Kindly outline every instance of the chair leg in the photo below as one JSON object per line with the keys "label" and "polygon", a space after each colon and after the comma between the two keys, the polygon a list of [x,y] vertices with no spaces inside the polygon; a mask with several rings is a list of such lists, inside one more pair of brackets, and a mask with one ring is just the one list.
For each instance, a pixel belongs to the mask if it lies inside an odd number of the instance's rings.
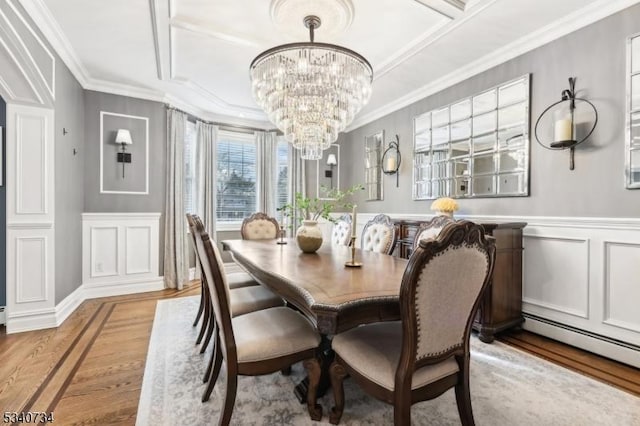
{"label": "chair leg", "polygon": [[343,384],[344,378],[348,375],[345,369],[336,359],[331,365],[329,369],[332,390],[334,395],[335,406],[331,408],[330,419],[330,423],[336,425],[339,423],[343,413],[344,407],[344,389]]}
{"label": "chair leg", "polygon": [[201,293],[200,302],[197,314],[194,322],[193,325],[195,327],[199,321],[203,313],[204,308],[205,296],[204,290],[202,282],[201,283]]}
{"label": "chair leg", "polygon": [[222,361],[222,353],[221,353],[219,341],[216,341],[216,349],[212,355],[210,364],[213,363],[213,367],[208,381],[207,387],[204,392],[202,398],[202,402],[206,402],[209,400],[214,387],[217,381],[221,367]]}
{"label": "chair leg", "polygon": [[232,415],[236,397],[237,387],[237,366],[234,368],[230,368],[228,366],[226,385],[225,396],[225,400],[222,413],[220,418],[219,425],[222,426],[228,426],[230,422]]}
{"label": "chair leg", "polygon": [[207,383],[210,379],[216,357],[218,357],[219,347],[220,343],[219,339],[219,335],[217,329],[217,324],[214,333],[213,342],[214,348],[213,346],[212,354],[203,378],[203,383]]}
{"label": "chair leg", "polygon": [[321,373],[321,365],[317,358],[313,358],[304,361],[304,366],[308,373],[309,383],[307,391],[307,401],[308,411],[311,419],[315,421],[320,421],[322,418],[322,406],[317,403],[317,392],[320,381]]}
{"label": "chair leg", "polygon": [[211,305],[210,307],[209,324],[208,324],[206,337],[202,345],[201,346],[200,353],[204,353],[206,350],[213,334],[217,326],[215,316],[213,312],[213,308]]}
{"label": "chair leg", "polygon": [[462,370],[459,374],[459,382],[455,387],[455,391],[457,406],[461,421],[463,426],[474,426],[475,424],[473,416],[470,393],[469,380],[469,358],[468,355],[463,362],[463,366]]}
{"label": "chair leg", "polygon": [[394,426],[405,426],[411,424],[411,401],[410,396],[407,400],[407,397],[400,401],[396,400],[394,404]]}
{"label": "chair leg", "polygon": [[204,304],[204,314],[202,322],[200,331],[197,339],[195,344],[200,344],[207,328],[211,315],[212,308],[210,299],[208,295],[208,291],[204,286],[203,289],[206,292]]}

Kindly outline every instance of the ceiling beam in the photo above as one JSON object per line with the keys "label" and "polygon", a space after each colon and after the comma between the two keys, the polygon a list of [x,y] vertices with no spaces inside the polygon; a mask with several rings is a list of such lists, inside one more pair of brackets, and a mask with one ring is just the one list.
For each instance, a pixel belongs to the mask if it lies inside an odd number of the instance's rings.
{"label": "ceiling beam", "polygon": [[414,0],[419,3],[448,18],[454,19],[462,15],[465,9],[466,3],[462,0]]}

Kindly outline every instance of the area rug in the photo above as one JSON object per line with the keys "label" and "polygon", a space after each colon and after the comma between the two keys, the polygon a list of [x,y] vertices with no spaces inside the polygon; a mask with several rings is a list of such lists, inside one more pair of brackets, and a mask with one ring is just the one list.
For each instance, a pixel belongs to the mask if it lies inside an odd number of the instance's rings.
{"label": "area rug", "polygon": [[[500,343],[484,344],[472,335],[471,376],[471,390],[473,410],[477,425],[565,425],[569,426],[588,425],[640,425],[640,399],[634,396]],[[194,344],[198,330],[191,325],[200,300],[198,296],[158,301],[145,370],[136,425],[217,425],[224,396],[224,368],[209,402],[201,403],[201,396],[205,387],[202,378],[210,353],[201,354]],[[305,375],[302,365],[296,364],[290,377],[278,373],[266,376],[239,378],[237,397],[231,423],[237,425],[306,425],[329,424],[327,413],[332,405],[331,391],[319,401],[325,410],[322,422],[311,422],[305,406],[298,403],[293,394],[293,388]],[[341,425],[393,425],[393,407],[380,402],[363,393],[350,379],[345,380],[345,409]],[[435,400],[418,403],[412,406],[412,425],[460,425],[454,392],[450,390]]]}

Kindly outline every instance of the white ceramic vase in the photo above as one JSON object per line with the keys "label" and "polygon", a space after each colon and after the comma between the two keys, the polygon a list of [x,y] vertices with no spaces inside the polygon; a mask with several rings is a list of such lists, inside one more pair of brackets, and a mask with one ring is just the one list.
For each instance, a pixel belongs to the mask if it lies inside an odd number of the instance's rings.
{"label": "white ceramic vase", "polygon": [[302,225],[297,229],[296,236],[296,240],[299,248],[305,253],[315,253],[320,247],[322,245],[323,239],[322,231],[318,225],[317,221],[309,220],[303,220]]}

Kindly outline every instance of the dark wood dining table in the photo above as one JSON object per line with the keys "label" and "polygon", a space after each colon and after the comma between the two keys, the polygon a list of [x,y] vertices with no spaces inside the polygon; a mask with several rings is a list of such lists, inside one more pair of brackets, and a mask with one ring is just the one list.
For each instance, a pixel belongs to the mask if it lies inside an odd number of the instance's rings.
{"label": "dark wood dining table", "polygon": [[[408,261],[388,255],[356,249],[356,260],[362,263],[361,267],[348,267],[344,264],[351,259],[351,248],[325,242],[317,252],[312,254],[302,253],[292,238],[285,244],[277,244],[275,240],[226,240],[222,242],[224,250],[229,251],[235,261],[263,285],[269,288],[289,303],[297,308],[313,322],[322,337],[320,356],[322,372],[318,392],[319,396],[323,395],[330,385],[328,369],[333,357],[330,340],[331,336],[363,324],[400,319],[399,294],[402,278]],[[295,387],[294,394],[302,404],[306,401],[308,378]]]}
{"label": "dark wood dining table", "polygon": [[315,254],[302,253],[292,238],[283,245],[278,245],[275,240],[226,240],[222,242],[223,248],[231,253],[233,259],[263,285],[269,288],[306,315],[323,335],[334,335],[362,324],[400,319],[399,294],[402,277],[407,264],[407,260],[383,254],[356,249],[356,259],[364,265],[354,268],[345,266],[345,262],[351,259],[351,249],[345,246],[333,245],[327,241]]}

